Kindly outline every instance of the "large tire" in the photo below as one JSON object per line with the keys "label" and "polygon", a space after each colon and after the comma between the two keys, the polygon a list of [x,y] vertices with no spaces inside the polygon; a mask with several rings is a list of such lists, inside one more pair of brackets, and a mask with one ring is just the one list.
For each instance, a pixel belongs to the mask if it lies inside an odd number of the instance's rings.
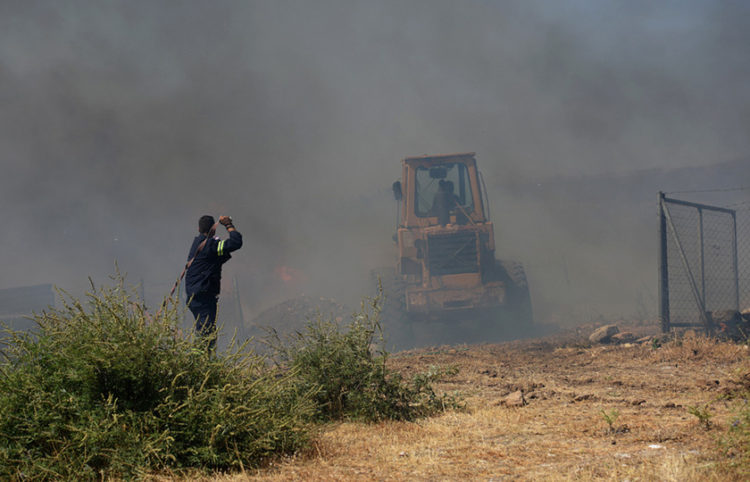
{"label": "large tire", "polygon": [[[412,347],[414,334],[406,312],[405,284],[402,278],[396,274],[395,267],[385,267],[371,270],[371,280],[374,296],[382,295],[381,302],[380,322],[388,350],[399,350]],[[382,288],[382,293],[378,292]]]}
{"label": "large tire", "polygon": [[502,319],[500,321],[509,332],[521,337],[530,336],[533,332],[533,317],[530,292],[524,268],[521,263],[514,261],[496,261],[496,267],[506,287],[506,301],[501,313]]}

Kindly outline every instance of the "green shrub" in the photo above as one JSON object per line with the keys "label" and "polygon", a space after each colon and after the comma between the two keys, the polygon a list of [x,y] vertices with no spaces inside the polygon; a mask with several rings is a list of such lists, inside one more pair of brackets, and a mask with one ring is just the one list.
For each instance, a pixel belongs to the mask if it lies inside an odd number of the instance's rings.
{"label": "green shrub", "polygon": [[703,426],[706,430],[710,429],[712,424],[711,419],[714,415],[710,412],[708,403],[703,406],[696,405],[694,406],[688,406],[687,409],[688,413],[695,416],[698,420]]}
{"label": "green shrub", "polygon": [[382,295],[363,301],[360,312],[354,314],[350,322],[344,326],[319,316],[316,320],[309,321],[305,329],[282,341],[274,332],[266,341],[272,350],[272,357],[279,366],[288,368],[297,372],[297,386],[300,393],[312,393],[317,406],[316,419],[323,421],[342,419],[373,421],[388,419],[395,420],[410,420],[432,414],[450,407],[454,408],[459,406],[456,396],[437,395],[432,386],[433,382],[456,371],[435,369],[416,375],[408,382],[398,373],[386,367],[388,354],[384,347],[382,332],[379,321]]}
{"label": "green shrub", "polygon": [[33,334],[5,331],[5,361],[0,366],[0,479],[86,479],[139,476],[149,472],[192,468],[228,470],[256,466],[269,456],[293,452],[307,442],[310,431],[309,421],[314,412],[311,395],[296,383],[298,372],[269,369],[263,359],[234,344],[224,353],[213,355],[178,330],[181,313],[174,303],[152,318],[119,281],[113,288],[93,289],[86,304],[72,298],[64,302],[64,308],[35,316],[38,328]]}
{"label": "green shrub", "polygon": [[618,410],[614,409],[607,411],[603,408],[600,409],[600,414],[603,420],[607,423],[608,427],[607,432],[610,433],[616,433],[617,431],[615,424],[620,414]]}
{"label": "green shrub", "polygon": [[407,382],[397,373],[387,368],[379,324],[379,298],[369,301],[353,318],[345,332],[337,324],[317,319],[288,344],[276,345],[277,365],[273,367],[242,345],[232,344],[226,352],[215,354],[205,349],[207,343],[182,334],[178,328],[182,313],[173,299],[164,311],[151,316],[119,277],[114,287],[93,288],[85,303],[69,297],[62,308],[35,316],[38,327],[32,334],[6,330],[0,366],[0,480],[74,480],[139,477],[164,471],[175,472],[190,468],[208,471],[241,469],[258,466],[270,457],[292,453],[307,444],[314,428],[313,422],[344,418],[364,420],[400,419],[409,420],[459,405],[455,397],[436,394],[431,383],[456,371],[432,368]]}

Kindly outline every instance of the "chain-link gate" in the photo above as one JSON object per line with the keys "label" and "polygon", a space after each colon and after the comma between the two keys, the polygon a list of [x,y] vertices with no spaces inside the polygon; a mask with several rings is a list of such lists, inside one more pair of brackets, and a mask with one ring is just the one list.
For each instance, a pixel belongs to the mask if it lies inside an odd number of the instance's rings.
{"label": "chain-link gate", "polygon": [[712,313],[728,310],[738,311],[750,307],[750,216],[747,209],[739,211],[724,207],[668,198],[659,192],[659,308],[662,331],[667,332],[676,327],[700,327],[711,333],[714,327]]}

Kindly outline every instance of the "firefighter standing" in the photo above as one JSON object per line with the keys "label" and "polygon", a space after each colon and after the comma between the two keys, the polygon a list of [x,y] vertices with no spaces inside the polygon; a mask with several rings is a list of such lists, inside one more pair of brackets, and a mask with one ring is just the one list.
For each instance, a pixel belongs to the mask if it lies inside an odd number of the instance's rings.
{"label": "firefighter standing", "polygon": [[206,215],[199,219],[199,235],[194,238],[188,257],[191,262],[187,270],[185,280],[185,288],[188,306],[195,318],[196,322],[195,329],[198,336],[203,337],[208,341],[210,350],[214,348],[218,297],[220,292],[221,270],[223,264],[231,258],[231,252],[239,249],[242,245],[242,236],[235,228],[229,216],[219,216],[219,223],[225,226],[229,235],[228,239],[222,240],[217,236],[212,236],[215,222],[213,217]]}

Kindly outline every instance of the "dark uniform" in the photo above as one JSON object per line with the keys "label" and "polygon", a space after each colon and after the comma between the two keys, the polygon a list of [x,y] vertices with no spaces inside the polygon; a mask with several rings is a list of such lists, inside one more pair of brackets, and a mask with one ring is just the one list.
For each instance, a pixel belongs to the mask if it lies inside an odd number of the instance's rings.
{"label": "dark uniform", "polygon": [[213,335],[215,328],[218,296],[220,292],[221,270],[223,264],[231,258],[231,252],[238,250],[242,245],[242,235],[237,231],[233,229],[226,240],[221,240],[217,237],[213,237],[207,240],[206,244],[196,256],[197,247],[207,238],[206,234],[200,234],[194,238],[187,260],[195,258],[187,270],[185,280],[185,289],[189,307],[196,320],[195,330],[200,336]]}
{"label": "dark uniform", "polygon": [[434,196],[433,203],[430,214],[438,217],[438,224],[444,226],[450,222],[450,216],[451,210],[455,208],[456,204],[456,198],[452,191],[453,182],[440,180],[438,189]]}

